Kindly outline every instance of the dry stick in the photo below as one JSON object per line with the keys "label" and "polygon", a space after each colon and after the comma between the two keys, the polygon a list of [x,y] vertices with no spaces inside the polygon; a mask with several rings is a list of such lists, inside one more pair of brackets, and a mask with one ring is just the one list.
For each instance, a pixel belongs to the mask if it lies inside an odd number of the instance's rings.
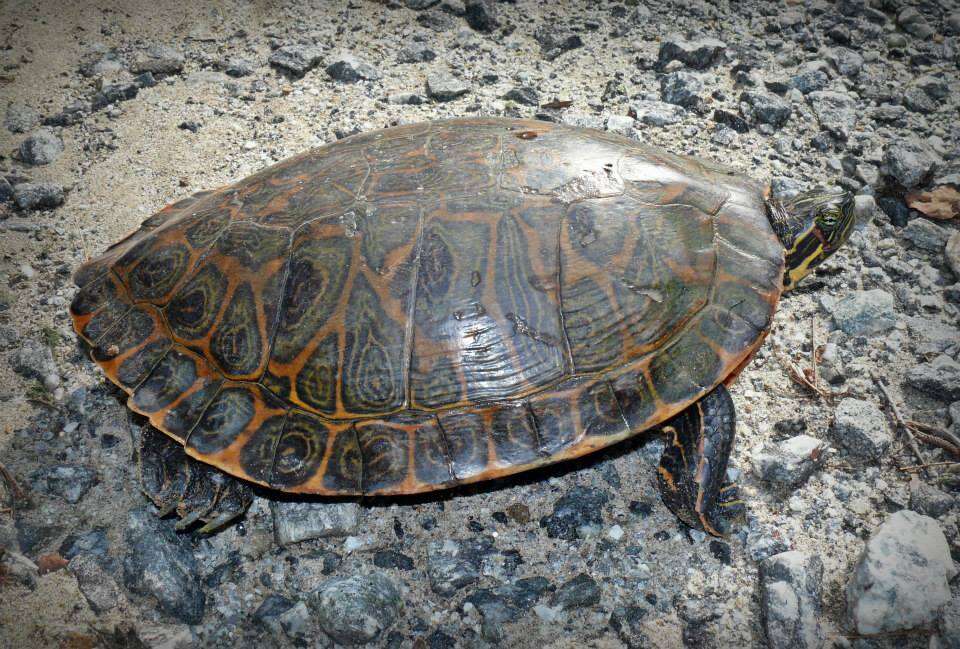
{"label": "dry stick", "polygon": [[912,430],[913,434],[919,439],[930,445],[936,446],[948,452],[954,456],[960,458],[960,448],[936,436],[927,434],[918,430]]}
{"label": "dry stick", "polygon": [[811,318],[811,362],[813,378],[812,382],[814,387],[819,391],[819,375],[817,357],[816,324],[816,317],[814,314]]}
{"label": "dry stick", "polygon": [[2,477],[10,489],[12,500],[15,501],[24,498],[24,493],[12,475],[0,461],[0,477]]}
{"label": "dry stick", "polygon": [[921,422],[907,420],[907,425],[916,430],[934,435],[948,442],[954,446],[960,448],[960,439],[951,432],[945,429]]}
{"label": "dry stick", "polygon": [[886,401],[898,427],[904,432],[911,450],[918,459],[921,465],[927,463],[922,455],[913,433],[906,424],[895,402],[889,392],[887,387],[877,375],[871,372],[871,376],[874,382],[879,388],[883,396]]}
{"label": "dry stick", "polygon": [[900,467],[899,470],[903,472],[912,472],[917,471],[931,467],[937,467],[960,466],[960,462],[952,461],[942,461],[940,462],[935,462],[918,465]]}

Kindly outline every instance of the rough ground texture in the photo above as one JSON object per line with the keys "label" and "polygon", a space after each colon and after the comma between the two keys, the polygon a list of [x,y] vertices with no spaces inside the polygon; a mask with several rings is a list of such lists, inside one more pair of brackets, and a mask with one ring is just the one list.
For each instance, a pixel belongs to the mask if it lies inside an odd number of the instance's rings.
{"label": "rough ground texture", "polygon": [[[960,8],[954,3],[845,0],[841,2],[494,2],[487,0],[321,3],[284,8],[275,3],[149,1],[3,3],[0,32],[0,372],[0,460],[9,474],[0,480],[0,646],[91,646],[329,646],[351,642],[393,647],[515,646],[676,647],[828,646],[861,648],[959,646],[960,609],[954,565],[937,572],[937,597],[916,598],[918,556],[960,557],[957,456],[937,429],[960,434],[957,220],[928,220],[906,206],[905,193],[957,175]],[[750,510],[746,526],[725,540],[683,529],[654,492],[660,441],[643,439],[592,458],[504,482],[420,498],[290,506],[260,492],[243,521],[211,536],[176,531],[139,492],[133,456],[140,423],[76,345],[67,317],[71,271],[170,202],[199,190],[225,185],[292,154],[355,132],[438,117],[513,114],[614,130],[678,153],[692,153],[734,165],[785,193],[822,181],[875,196],[878,208],[847,247],[783,302],[767,343],[733,388],[739,436],[732,460]],[[864,583],[848,589],[853,574],[878,575],[889,608],[910,604],[875,637],[858,636],[853,613]],[[923,533],[885,545],[881,556],[864,548],[890,514],[907,508],[926,516]],[[903,419],[922,423],[912,450],[871,374],[882,378]],[[791,551],[768,566],[823,565],[823,571],[762,573],[761,561]],[[911,487],[909,466],[936,462]],[[821,395],[800,384],[805,370]],[[896,553],[930,543],[915,557]]]}

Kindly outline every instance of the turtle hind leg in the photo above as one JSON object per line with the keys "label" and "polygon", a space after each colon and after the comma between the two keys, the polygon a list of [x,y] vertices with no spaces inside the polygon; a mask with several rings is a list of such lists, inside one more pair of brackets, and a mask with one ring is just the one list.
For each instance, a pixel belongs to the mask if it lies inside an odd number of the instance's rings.
{"label": "turtle hind leg", "polygon": [[248,484],[188,456],[180,444],[152,426],[148,425],[142,429],[140,448],[140,470],[141,486],[144,492],[158,507],[160,516],[164,516],[174,511],[182,518],[176,525],[177,530],[184,530],[199,522],[204,522],[201,533],[209,533],[219,529],[245,513],[252,501],[252,490]]}
{"label": "turtle hind leg", "polygon": [[658,470],[658,481],[663,501],[682,521],[691,527],[719,536],[726,535],[745,518],[745,507],[739,496],[737,487],[725,481],[728,459],[734,443],[736,418],[732,400],[725,386],[721,385],[660,427],[668,436],[668,445],[662,456]]}

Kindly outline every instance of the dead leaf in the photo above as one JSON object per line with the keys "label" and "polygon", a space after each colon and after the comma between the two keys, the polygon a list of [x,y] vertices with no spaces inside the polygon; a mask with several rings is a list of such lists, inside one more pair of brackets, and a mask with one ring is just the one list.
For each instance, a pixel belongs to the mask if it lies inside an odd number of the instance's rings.
{"label": "dead leaf", "polygon": [[69,562],[58,553],[57,552],[41,555],[36,562],[39,570],[39,574],[41,575],[63,569]]}
{"label": "dead leaf", "polygon": [[931,218],[942,220],[948,220],[960,216],[960,191],[950,185],[945,185],[926,191],[912,192],[906,196],[906,202],[909,207],[918,211]]}
{"label": "dead leaf", "polygon": [[572,105],[572,100],[567,100],[555,99],[551,101],[541,105],[542,108],[553,109],[561,109],[566,108]]}

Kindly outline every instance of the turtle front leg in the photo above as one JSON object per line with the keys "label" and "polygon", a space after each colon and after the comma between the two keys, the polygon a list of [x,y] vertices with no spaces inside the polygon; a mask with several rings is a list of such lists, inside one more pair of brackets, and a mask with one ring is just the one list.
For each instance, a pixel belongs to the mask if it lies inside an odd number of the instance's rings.
{"label": "turtle front leg", "polygon": [[691,527],[719,536],[726,535],[745,518],[745,507],[739,497],[737,485],[725,482],[728,459],[734,444],[736,419],[733,401],[722,383],[701,399],[663,424],[660,429],[668,435],[668,445],[662,456],[658,470],[658,481],[663,501],[682,521]]}

